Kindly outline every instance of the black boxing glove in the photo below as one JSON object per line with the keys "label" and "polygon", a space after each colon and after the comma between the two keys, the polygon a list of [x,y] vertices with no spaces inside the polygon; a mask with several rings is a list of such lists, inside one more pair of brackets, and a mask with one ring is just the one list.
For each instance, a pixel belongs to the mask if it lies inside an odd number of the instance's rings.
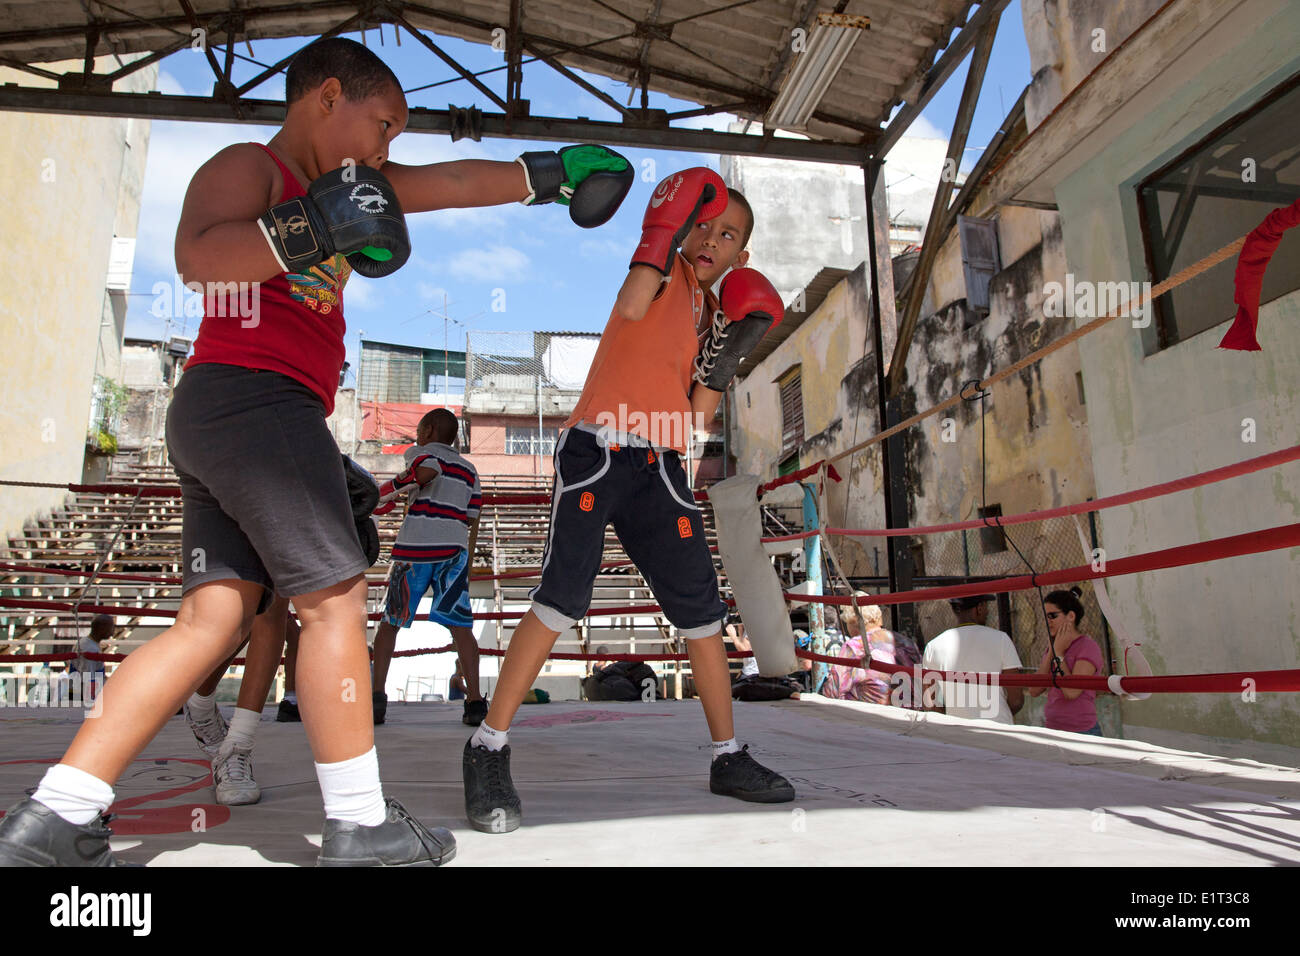
{"label": "black boxing glove", "polygon": [[394,273],[410,256],[410,242],[400,204],[388,180],[378,171],[362,166],[348,165],[325,174],[310,183],[306,194],[271,207],[257,222],[283,271],[301,273],[337,254],[343,254],[356,272],[373,279]]}
{"label": "black boxing glove", "polygon": [[596,145],[567,146],[556,152],[537,151],[524,153],[516,159],[524,169],[529,194],[522,202],[526,205],[544,204],[555,201],[569,206],[571,220],[582,228],[591,228],[604,224],[614,215],[629,191],[635,178],[632,166],[626,158],[607,147]]}
{"label": "black boxing glove", "polygon": [[352,513],[359,543],[371,566],[377,562],[380,554],[380,541],[377,526],[370,516],[380,501],[379,486],[371,474],[347,455],[343,455],[342,460]]}

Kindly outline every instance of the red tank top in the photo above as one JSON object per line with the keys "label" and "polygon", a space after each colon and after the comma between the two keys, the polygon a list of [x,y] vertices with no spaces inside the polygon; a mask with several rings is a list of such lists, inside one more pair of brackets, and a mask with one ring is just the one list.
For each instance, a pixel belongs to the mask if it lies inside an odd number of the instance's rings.
{"label": "red tank top", "polygon": [[[341,293],[352,270],[343,256],[338,255],[305,273],[278,274],[260,284],[256,290],[209,288],[204,299],[204,311],[193,353],[185,367],[214,363],[280,372],[307,386],[322,400],[327,416],[331,413],[345,355],[344,335],[346,330]],[[258,144],[276,162],[284,179],[280,203],[307,193],[304,187],[267,146]]]}

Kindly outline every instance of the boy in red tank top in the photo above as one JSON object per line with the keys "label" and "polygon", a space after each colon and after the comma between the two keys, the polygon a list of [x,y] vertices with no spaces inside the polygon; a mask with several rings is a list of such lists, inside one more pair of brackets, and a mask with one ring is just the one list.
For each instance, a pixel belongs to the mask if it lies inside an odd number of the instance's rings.
{"label": "boy in red tank top", "polygon": [[343,288],[352,270],[377,278],[398,269],[410,253],[403,213],[510,203],[566,202],[578,226],[600,225],[614,213],[634,178],[626,159],[598,145],[524,154],[515,162],[464,161],[414,167],[387,162],[391,142],[407,124],[407,107],[398,79],[374,53],[352,40],[328,38],[304,47],[287,70],[287,119],[268,145],[242,144],[223,149],[194,174],[175,237],[177,268],[183,279],[205,289],[205,314],[194,351],[169,409],[166,440],[183,492],[183,596],[175,624],[129,656],[103,688],[101,715],[85,721],[61,762],[48,771],[35,792],[0,819],[0,866],[115,865],[105,819],[117,779],[215,666],[230,658],[255,615],[278,593],[293,600],[302,627],[295,675],[302,716],[325,802],[320,865],[440,865],[456,854],[450,831],[424,826],[382,792],[374,743],[364,616],[365,572],[371,564],[358,533],[379,493],[350,495],[344,463],[326,424],[344,355]]}

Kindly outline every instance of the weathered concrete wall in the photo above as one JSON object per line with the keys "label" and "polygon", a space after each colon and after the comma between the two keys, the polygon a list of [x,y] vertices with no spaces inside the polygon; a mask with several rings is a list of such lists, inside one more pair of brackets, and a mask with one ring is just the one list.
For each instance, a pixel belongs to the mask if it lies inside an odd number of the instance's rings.
{"label": "weathered concrete wall", "polygon": [[[1260,317],[1262,352],[1226,352],[1215,349],[1226,324],[1147,356],[1140,332],[1121,320],[1086,337],[1080,344],[1098,494],[1105,495],[1190,474],[1295,444],[1300,438],[1300,293],[1264,305]],[[1271,5],[1246,4],[1222,28],[1228,38],[1203,44],[1196,77],[1157,101],[1143,104],[1141,123],[1098,132],[1108,143],[1090,163],[1056,187],[1068,262],[1079,280],[1111,281],[1144,277],[1145,269],[1135,195],[1136,184],[1300,69],[1294,38],[1300,34],[1300,5],[1283,5],[1254,23],[1241,18]],[[1111,593],[1119,615],[1133,626],[1154,669],[1166,674],[1300,667],[1300,552],[1272,553],[1112,579]],[[1121,556],[1295,522],[1300,514],[1295,468],[1291,466],[1104,513],[1101,538],[1110,556]],[[1264,695],[1249,703],[1239,695],[1168,695],[1124,705],[1125,722],[1220,736],[1289,743],[1300,733],[1300,712],[1293,695]],[[1231,282],[1231,266],[1217,266],[1219,281]],[[1243,441],[1246,420],[1254,422],[1255,441]]]}
{"label": "weathered concrete wall", "polygon": [[[0,478],[68,482],[81,480],[88,417],[103,321],[108,308],[105,283],[113,234],[134,235],[149,124],[139,121],[0,112],[0,205],[6,217],[0,248],[8,262],[23,264],[0,289]],[[54,489],[6,489],[0,496],[0,532],[16,532],[28,518],[62,503],[64,493]],[[119,82],[116,88],[140,91],[154,88],[158,67],[150,66]],[[41,78],[0,68],[0,81],[42,84]],[[118,68],[114,57],[97,60],[98,72]]]}
{"label": "weathered concrete wall", "polygon": [[1022,20],[1029,47],[1033,80],[1026,101],[1026,126],[1032,131],[1052,109],[1124,40],[1152,16],[1167,0],[1021,0]]}
{"label": "weathered concrete wall", "polygon": [[[904,417],[948,399],[967,381],[982,379],[1071,328],[1069,318],[1044,319],[1042,306],[1046,281],[1063,279],[1066,264],[1058,215],[1011,206],[989,211],[977,195],[972,210],[996,220],[1003,266],[990,285],[990,314],[981,317],[967,307],[959,237],[954,230],[940,248],[906,367],[901,396]],[[781,412],[776,381],[795,365],[801,366],[806,440],[800,450],[801,464],[833,456],[880,430],[875,351],[870,342],[866,272],[863,268],[839,284],[810,318],[736,387],[738,469],[772,477],[781,458]],[[987,401],[987,500],[1009,514],[1088,499],[1094,495],[1086,414],[1078,385],[1078,348],[1068,348],[994,388]],[[904,433],[910,524],[925,525],[975,518],[982,503],[979,403],[965,403],[947,416],[937,417]],[[846,480],[829,488],[827,522],[855,527],[881,527],[885,524],[880,448],[873,447],[836,466]],[[1015,574],[1028,570],[1013,549],[984,554],[978,532],[969,532],[964,546],[960,535],[935,535],[919,539],[927,574]],[[1038,570],[1084,563],[1072,523],[1049,526],[1022,526],[1015,542]],[[1024,660],[1035,664],[1046,644],[1041,619],[1029,593],[1012,600],[1012,631]],[[881,539],[850,538],[838,544],[841,559],[850,574],[883,574],[887,559]],[[953,623],[945,604],[930,603],[920,606],[921,637],[930,638]],[[1107,732],[1118,732],[1117,712],[1102,715]],[[1022,719],[1041,722],[1034,707]]]}

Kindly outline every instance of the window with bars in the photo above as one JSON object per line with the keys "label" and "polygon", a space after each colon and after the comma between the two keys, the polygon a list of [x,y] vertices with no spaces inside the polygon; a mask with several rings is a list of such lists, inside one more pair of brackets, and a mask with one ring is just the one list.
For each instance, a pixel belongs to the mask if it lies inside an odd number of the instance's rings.
{"label": "window with bars", "polygon": [[513,455],[535,455],[540,454],[548,456],[553,455],[558,435],[558,428],[544,428],[540,438],[537,427],[515,426],[507,426],[505,453]]}
{"label": "window with bars", "polygon": [[796,368],[778,380],[782,413],[782,454],[795,450],[801,445],[804,439],[804,427],[800,369]]}

